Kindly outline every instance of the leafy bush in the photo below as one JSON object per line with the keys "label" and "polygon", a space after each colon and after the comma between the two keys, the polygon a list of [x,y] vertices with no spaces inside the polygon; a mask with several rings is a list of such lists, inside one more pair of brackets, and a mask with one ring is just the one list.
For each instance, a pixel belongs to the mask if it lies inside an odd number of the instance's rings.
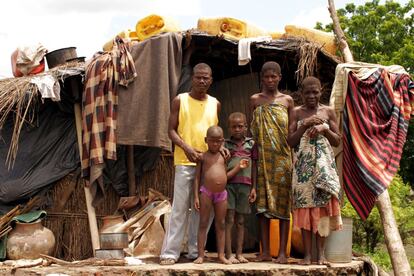
{"label": "leafy bush", "polygon": [[[414,230],[414,206],[412,198],[410,186],[404,183],[399,175],[396,175],[393,180],[388,189],[393,207],[393,211],[403,243],[413,242],[410,231]],[[352,206],[346,198],[342,213],[343,216],[353,218],[353,234],[354,244],[359,244],[363,247],[363,251],[369,253],[374,253],[379,242],[384,242],[382,224],[380,216],[376,206],[374,208],[366,221],[362,221]]]}

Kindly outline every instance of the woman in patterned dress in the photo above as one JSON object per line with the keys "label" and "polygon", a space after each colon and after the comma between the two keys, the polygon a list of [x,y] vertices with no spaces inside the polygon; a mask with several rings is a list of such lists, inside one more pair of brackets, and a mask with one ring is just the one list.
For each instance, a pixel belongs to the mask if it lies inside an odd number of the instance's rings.
{"label": "woman in patterned dress", "polygon": [[250,101],[252,119],[250,131],[258,147],[257,174],[257,198],[256,203],[262,249],[261,254],[257,257],[256,261],[268,261],[272,260],[269,249],[269,225],[270,219],[276,218],[280,220],[280,242],[279,253],[275,262],[280,263],[287,263],[286,248],[290,222],[291,202],[291,179],[292,167],[291,150],[287,141],[288,129],[288,122],[289,114],[294,107],[293,99],[288,95],[281,93],[277,88],[282,76],[280,67],[278,63],[270,61],[265,63],[262,67],[261,72],[261,91],[251,96]]}
{"label": "woman in patterned dress", "polygon": [[325,239],[329,234],[331,230],[337,230],[341,228],[340,208],[339,201],[340,185],[332,146],[339,146],[340,138],[334,110],[330,107],[319,103],[321,92],[321,83],[316,77],[307,77],[302,82],[300,88],[304,104],[294,108],[289,119],[289,128],[288,143],[294,149],[292,183],[293,207],[293,225],[301,229],[306,254],[300,264],[307,265],[311,263],[311,257],[312,233],[316,235],[317,257],[318,264],[328,264],[324,255],[325,245]]}

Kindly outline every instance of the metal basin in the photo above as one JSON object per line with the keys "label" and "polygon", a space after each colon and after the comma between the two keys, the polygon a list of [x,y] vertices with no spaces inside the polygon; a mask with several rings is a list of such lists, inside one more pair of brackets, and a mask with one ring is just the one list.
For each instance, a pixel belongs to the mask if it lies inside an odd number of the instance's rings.
{"label": "metal basin", "polygon": [[121,233],[100,233],[100,248],[103,249],[120,249],[127,248],[128,246],[128,234],[125,232]]}
{"label": "metal basin", "polygon": [[96,249],[95,252],[95,257],[101,259],[123,259],[125,256],[123,249]]}

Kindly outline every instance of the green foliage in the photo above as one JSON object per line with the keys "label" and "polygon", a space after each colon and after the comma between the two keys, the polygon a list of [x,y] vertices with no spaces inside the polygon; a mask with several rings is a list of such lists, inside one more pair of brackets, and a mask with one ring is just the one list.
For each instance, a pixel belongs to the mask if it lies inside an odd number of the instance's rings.
{"label": "green foliage", "polygon": [[378,249],[380,250],[377,250],[370,255],[374,262],[382,268],[382,269],[386,271],[390,271],[392,270],[392,266],[391,261],[389,254],[386,250],[382,249]]}
{"label": "green foliage", "polygon": [[403,151],[403,155],[400,162],[399,174],[400,174],[404,181],[410,183],[412,189],[414,189],[414,119],[411,119],[411,120],[408,131],[406,143],[405,143]]}
{"label": "green foliage", "polygon": [[[411,0],[404,5],[393,1],[386,1],[385,4],[379,4],[380,0],[374,0],[371,2],[367,2],[363,5],[357,6],[352,3],[346,5],[344,9],[339,9],[337,12],[341,26],[345,34],[355,60],[386,65],[397,64],[402,65],[410,74],[414,74],[414,43],[413,39],[414,33],[414,0]],[[332,31],[332,24],[324,26],[318,22],[315,28],[328,31]]]}
{"label": "green foliage", "polygon": [[353,245],[353,250],[357,252],[363,252],[367,253],[374,262],[376,264],[381,267],[384,271],[391,271],[392,269],[392,265],[390,257],[386,249],[387,248],[378,248],[373,252],[370,253],[365,251],[365,250],[357,245]]}
{"label": "green foliage", "polygon": [[[337,12],[341,27],[343,30],[350,48],[356,61],[360,61],[385,65],[397,64],[403,66],[414,78],[414,0],[410,0],[404,5],[394,1],[386,1],[381,5],[379,0],[372,0],[371,2],[367,2],[363,5],[357,6],[352,3],[346,5],[344,9],[339,9]],[[411,124],[409,130],[401,161],[399,173],[405,181],[409,183],[414,190],[414,170],[411,168],[414,163],[414,120],[411,120]],[[332,24],[324,25],[318,22],[315,28],[321,30],[332,31]]]}
{"label": "green foliage", "polygon": [[[362,246],[364,252],[371,253],[371,254],[375,252],[379,242],[383,242],[383,231],[379,212],[375,206],[366,221],[361,220],[348,200],[345,200],[345,204],[342,210],[342,215],[345,217],[353,217],[353,236],[354,244],[358,244]],[[393,207],[393,211],[403,243],[412,242],[410,233],[414,228],[414,205],[412,202],[410,191],[410,186],[404,183],[399,175],[396,175],[391,184],[388,190]]]}
{"label": "green foliage", "polygon": [[[375,206],[373,210],[366,221],[362,221],[352,206],[346,198],[345,203],[342,209],[342,216],[347,217],[351,217],[353,220],[353,250],[370,256],[376,264],[386,271],[390,271],[392,267],[388,251],[385,246],[381,245],[385,242],[383,238],[383,232],[381,220],[379,213]],[[394,214],[402,240],[404,244],[413,243],[414,239],[409,232],[414,230],[414,206],[409,184],[405,184],[400,176],[396,175],[388,189],[393,208]],[[409,256],[410,266],[414,267],[414,258]]]}

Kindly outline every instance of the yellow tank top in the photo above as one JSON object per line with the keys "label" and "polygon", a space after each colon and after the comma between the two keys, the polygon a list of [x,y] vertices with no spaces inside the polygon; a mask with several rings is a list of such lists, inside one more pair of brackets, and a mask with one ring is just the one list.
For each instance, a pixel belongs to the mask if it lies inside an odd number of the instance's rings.
{"label": "yellow tank top", "polygon": [[[217,107],[218,101],[213,97],[208,95],[207,99],[203,101],[197,100],[188,95],[190,93],[184,93],[179,95],[180,99],[179,122],[177,131],[179,135],[185,142],[185,143],[198,150],[203,152],[207,150],[207,146],[205,142],[205,138],[208,127],[218,124]],[[181,147],[175,146],[174,153],[174,165],[190,165],[195,166],[196,164],[189,161]]]}

